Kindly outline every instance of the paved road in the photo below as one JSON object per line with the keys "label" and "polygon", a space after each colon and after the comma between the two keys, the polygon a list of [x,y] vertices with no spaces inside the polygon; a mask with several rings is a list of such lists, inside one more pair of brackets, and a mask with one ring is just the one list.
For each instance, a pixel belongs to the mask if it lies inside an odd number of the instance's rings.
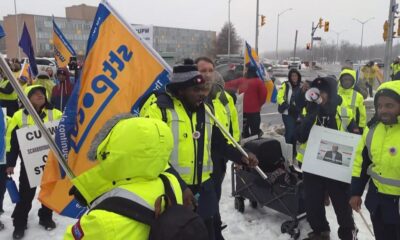
{"label": "paved road", "polygon": [[[337,78],[341,69],[341,65],[322,65],[320,70],[314,70],[304,69],[300,70],[303,80],[312,80],[319,76],[335,75]],[[272,125],[283,124],[281,116],[277,111],[277,104],[265,104],[262,109],[261,114],[261,120],[264,125],[264,128]],[[274,71],[274,75],[278,81],[282,82],[287,80],[288,70],[287,68],[281,68]],[[374,113],[373,104],[373,99],[366,99],[367,112],[368,118],[371,118]]]}

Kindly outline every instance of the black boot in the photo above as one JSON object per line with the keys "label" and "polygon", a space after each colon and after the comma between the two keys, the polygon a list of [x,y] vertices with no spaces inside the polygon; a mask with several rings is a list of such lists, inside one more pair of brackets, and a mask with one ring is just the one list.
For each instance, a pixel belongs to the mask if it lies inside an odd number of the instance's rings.
{"label": "black boot", "polygon": [[39,225],[43,226],[46,229],[44,230],[50,231],[56,228],[56,223],[51,219],[47,219],[49,220],[41,220],[39,221]]}
{"label": "black boot", "polygon": [[304,240],[330,240],[330,231],[323,231],[325,232],[318,233],[312,232],[308,233],[308,237],[303,239]]}
{"label": "black boot", "polygon": [[24,237],[25,229],[26,228],[15,228],[13,234],[13,239],[22,239]]}

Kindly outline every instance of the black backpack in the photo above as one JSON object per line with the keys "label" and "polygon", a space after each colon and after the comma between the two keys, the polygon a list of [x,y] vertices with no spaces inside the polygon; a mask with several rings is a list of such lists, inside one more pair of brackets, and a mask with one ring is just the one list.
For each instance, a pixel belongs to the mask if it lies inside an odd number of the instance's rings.
{"label": "black backpack", "polygon": [[133,219],[151,226],[149,237],[149,240],[209,240],[206,226],[200,216],[185,206],[177,204],[176,198],[170,183],[167,177],[163,175],[160,175],[161,180],[163,181],[165,192],[162,196],[167,204],[168,200],[171,204],[171,205],[166,204],[166,208],[156,220],[155,216],[155,212],[144,206],[134,201],[121,197],[116,197],[116,196],[107,198],[90,210],[105,210],[111,212]]}

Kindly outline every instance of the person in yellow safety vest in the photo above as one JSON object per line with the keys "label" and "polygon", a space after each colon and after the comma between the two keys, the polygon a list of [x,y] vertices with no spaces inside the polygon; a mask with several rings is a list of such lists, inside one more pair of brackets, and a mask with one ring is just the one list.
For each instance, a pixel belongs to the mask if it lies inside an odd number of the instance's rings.
{"label": "person in yellow safety vest", "polygon": [[381,240],[391,239],[396,240],[400,240],[400,215],[399,211],[400,183],[400,102],[400,81],[384,82],[377,90],[374,101],[376,111],[375,115],[368,125],[359,144],[353,165],[351,187],[351,196],[350,204],[353,209],[358,212],[361,208],[363,192],[368,181],[369,181],[368,192],[365,199],[365,206],[369,210],[376,239]]}
{"label": "person in yellow safety vest", "polygon": [[[207,103],[214,108],[216,118],[233,137],[238,142],[240,139],[240,135],[238,115],[235,105],[234,100],[231,95],[224,90],[224,79],[219,73],[214,70],[215,64],[209,57],[200,57],[195,60],[195,63],[200,73],[207,82],[211,82],[212,86],[211,90],[207,98]],[[221,198],[222,189],[221,189],[223,180],[226,172],[226,164],[229,159],[226,159],[217,152],[211,152],[211,156],[213,163],[213,170],[212,177],[218,201],[218,204]],[[220,217],[219,207],[214,217],[215,240],[224,240],[221,232],[226,226],[222,226],[221,216]],[[231,141],[225,136],[228,142]]]}
{"label": "person in yellow safety vest", "polygon": [[[32,205],[32,201],[35,197],[36,187],[31,189],[28,179],[21,153],[17,137],[16,130],[25,127],[35,125],[32,117],[26,109],[19,109],[13,116],[7,129],[7,152],[6,156],[7,160],[6,174],[10,175],[14,174],[14,170],[18,156],[21,160],[21,164],[19,180],[19,191],[21,199],[16,205],[12,215],[14,228],[13,239],[20,239],[24,237],[25,230],[27,227],[28,215]],[[46,95],[46,89],[39,85],[31,85],[25,89],[25,93],[42,120],[43,122],[47,122],[55,120],[61,119],[62,113],[50,105]],[[43,226],[46,230],[50,230],[56,227],[55,223],[52,219],[52,211],[43,205],[39,212],[39,224]]]}
{"label": "person in yellow safety vest", "polygon": [[282,114],[282,118],[285,128],[285,140],[287,144],[292,144],[293,148],[293,153],[295,153],[296,143],[295,135],[296,127],[299,118],[301,113],[301,109],[298,109],[296,105],[295,98],[301,91],[300,85],[301,81],[301,76],[300,72],[296,69],[290,69],[288,76],[288,81],[283,82],[281,87],[278,92],[277,100],[278,106],[278,112]]}
{"label": "person in yellow safety vest", "polygon": [[163,175],[167,177],[173,189],[178,204],[182,204],[182,191],[178,181],[174,175],[165,172],[173,146],[173,139],[172,134],[168,126],[160,120],[143,118],[135,118],[129,114],[124,114],[110,120],[104,126],[94,140],[89,152],[89,160],[98,162],[96,166],[86,172],[83,178],[77,177],[82,185],[94,192],[95,199],[83,199],[91,203],[89,212],[81,217],[75,224],[67,228],[64,236],[64,240],[77,239],[99,240],[126,239],[145,240],[149,239],[150,226],[110,211],[96,209],[96,206],[109,197],[118,197],[136,202],[154,211],[157,205],[163,212],[165,208],[164,204],[156,204],[157,199],[165,193],[163,182],[159,176]]}
{"label": "person in yellow safety vest", "polygon": [[43,71],[40,71],[37,76],[36,78],[33,82],[33,84],[38,85],[40,85],[46,88],[47,95],[48,99],[51,99],[52,96],[51,96],[53,89],[55,85],[55,84],[50,78],[47,72]]}
{"label": "person in yellow safety vest", "polygon": [[397,78],[400,78],[395,76],[399,76],[400,68],[400,56],[397,56],[396,58],[390,66],[392,74],[391,72],[391,75],[393,80],[400,80],[400,79]]}
{"label": "person in yellow safety vest", "polygon": [[0,106],[6,108],[7,110],[7,116],[12,117],[15,112],[19,109],[18,98],[18,96],[11,84],[10,82],[0,68]]}
{"label": "person in yellow safety vest", "polygon": [[362,134],[362,129],[365,128],[367,119],[366,109],[363,96],[355,89],[356,76],[356,72],[353,70],[344,69],[340,74],[339,78],[338,95],[342,98],[343,102],[342,105],[347,107],[353,112],[356,123],[360,129]]}
{"label": "person in yellow safety vest", "polygon": [[184,191],[184,205],[192,208],[197,201],[196,212],[203,218],[211,240],[215,239],[213,217],[216,213],[218,204],[213,182],[210,178],[213,169],[211,156],[211,152],[218,152],[223,156],[235,162],[253,167],[257,165],[258,161],[255,155],[250,152],[248,158],[243,156],[238,150],[228,143],[218,127],[216,127],[214,122],[206,112],[211,109],[204,102],[210,91],[211,85],[207,84],[195,65],[188,64],[174,66],[171,81],[166,87],[166,93],[158,95],[156,104],[152,104],[147,111],[145,115],[150,118],[160,119],[167,123],[171,129],[174,137],[174,147],[170,159],[171,168],[167,171],[173,172],[177,176]]}
{"label": "person in yellow safety vest", "polygon": [[362,78],[361,78],[364,82],[367,87],[368,88],[370,97],[373,97],[373,90],[375,87],[375,82],[376,80],[380,82],[382,77],[380,71],[379,67],[376,65],[374,61],[371,61],[361,68]]}
{"label": "person in yellow safety vest", "polygon": [[[338,233],[339,239],[346,240],[350,240],[355,239],[357,232],[352,215],[352,211],[348,203],[349,199],[350,184],[334,180],[321,176],[305,172],[303,172],[303,180],[305,196],[305,206],[307,215],[307,219],[313,231],[307,235],[309,240],[326,240],[330,239],[330,228],[325,213],[325,194],[327,193],[332,201],[338,221],[339,226]],[[328,77],[315,79],[311,84],[311,88],[316,88],[320,91],[319,98],[312,101],[305,101],[305,94],[299,94],[296,100],[298,106],[306,106],[307,113],[296,130],[297,139],[303,146],[297,151],[301,156],[298,160],[302,162],[308,160],[303,158],[306,144],[312,127],[315,125],[337,130],[341,131],[358,132],[358,128],[354,121],[351,117],[347,108],[341,105],[342,99],[337,94],[337,83],[335,79]]]}

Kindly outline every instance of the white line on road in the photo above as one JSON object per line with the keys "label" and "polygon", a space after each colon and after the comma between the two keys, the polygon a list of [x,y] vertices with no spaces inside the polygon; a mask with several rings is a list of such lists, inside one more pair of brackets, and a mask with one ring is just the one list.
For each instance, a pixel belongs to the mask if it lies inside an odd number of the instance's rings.
{"label": "white line on road", "polygon": [[267,113],[259,114],[262,116],[267,116],[281,114],[278,112],[274,112],[272,113]]}

